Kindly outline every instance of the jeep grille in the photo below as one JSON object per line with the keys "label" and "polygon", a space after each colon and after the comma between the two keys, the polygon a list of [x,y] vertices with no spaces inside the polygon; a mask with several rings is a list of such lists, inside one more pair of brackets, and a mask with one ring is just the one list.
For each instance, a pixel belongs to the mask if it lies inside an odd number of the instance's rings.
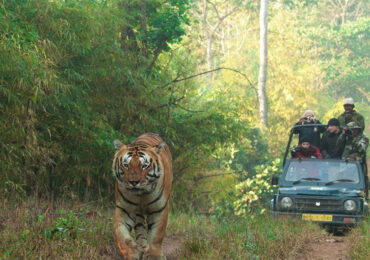
{"label": "jeep grille", "polygon": [[295,200],[297,209],[306,210],[340,210],[342,206],[342,204],[341,200],[335,199],[320,199],[296,198]]}

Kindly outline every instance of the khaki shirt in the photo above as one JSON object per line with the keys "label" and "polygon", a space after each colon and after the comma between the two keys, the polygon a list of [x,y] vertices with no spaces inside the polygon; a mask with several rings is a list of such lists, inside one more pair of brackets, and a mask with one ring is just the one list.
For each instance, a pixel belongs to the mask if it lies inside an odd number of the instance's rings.
{"label": "khaki shirt", "polygon": [[362,130],[366,129],[365,128],[364,117],[360,114],[355,111],[353,111],[352,114],[352,119],[347,121],[346,120],[345,112],[341,114],[338,118],[339,121],[341,126],[345,126],[350,122],[356,122],[360,127],[361,125]]}

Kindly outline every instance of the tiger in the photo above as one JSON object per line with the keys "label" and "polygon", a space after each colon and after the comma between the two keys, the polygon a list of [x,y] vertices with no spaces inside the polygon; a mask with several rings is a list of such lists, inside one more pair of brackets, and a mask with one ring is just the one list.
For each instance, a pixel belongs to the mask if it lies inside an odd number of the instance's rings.
{"label": "tiger", "polygon": [[[169,200],[172,187],[173,174],[172,169],[172,157],[168,146],[159,135],[152,133],[144,133],[127,146],[120,141],[115,139],[114,144],[116,151],[113,162],[113,173],[116,180],[115,185],[114,233],[116,242],[120,251],[125,259],[166,259],[162,252],[162,243],[164,238],[167,225],[169,209]],[[135,237],[135,242],[131,234],[134,229]]]}

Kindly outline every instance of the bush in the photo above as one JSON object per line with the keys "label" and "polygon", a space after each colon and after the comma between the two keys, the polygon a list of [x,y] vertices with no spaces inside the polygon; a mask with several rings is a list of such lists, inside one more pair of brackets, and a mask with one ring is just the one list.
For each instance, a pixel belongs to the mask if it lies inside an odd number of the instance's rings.
{"label": "bush", "polygon": [[280,158],[273,161],[271,165],[261,165],[256,167],[257,174],[253,177],[249,178],[235,186],[236,192],[236,201],[233,203],[235,214],[241,216],[246,216],[252,213],[264,213],[269,206],[268,202],[271,198],[273,194],[274,190],[270,183],[272,177],[279,170]]}

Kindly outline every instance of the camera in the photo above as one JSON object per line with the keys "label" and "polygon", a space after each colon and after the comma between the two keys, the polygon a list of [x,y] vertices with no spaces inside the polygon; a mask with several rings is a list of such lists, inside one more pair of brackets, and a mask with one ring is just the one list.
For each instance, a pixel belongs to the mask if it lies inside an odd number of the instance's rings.
{"label": "camera", "polygon": [[312,117],[306,117],[303,119],[308,120],[312,119],[310,118]]}
{"label": "camera", "polygon": [[299,146],[295,147],[291,150],[291,154],[294,158],[295,155],[297,155],[297,153],[301,151],[301,147]]}
{"label": "camera", "polygon": [[342,129],[345,130],[345,136],[351,136],[353,131],[352,130],[352,129],[345,127]]}

